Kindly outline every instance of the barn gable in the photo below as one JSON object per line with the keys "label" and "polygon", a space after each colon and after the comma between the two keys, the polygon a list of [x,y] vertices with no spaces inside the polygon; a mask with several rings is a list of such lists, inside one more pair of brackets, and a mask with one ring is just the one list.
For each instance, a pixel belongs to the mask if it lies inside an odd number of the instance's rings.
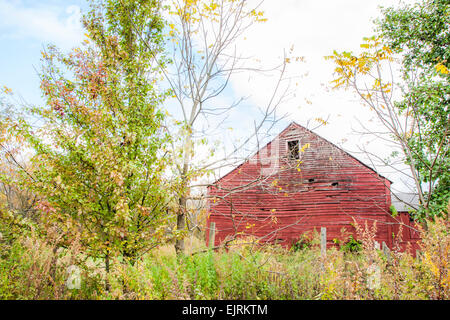
{"label": "barn gable", "polygon": [[[311,144],[311,141],[315,141],[315,145],[319,149],[315,149],[315,153],[308,152],[307,157],[311,158],[321,154],[324,160],[328,159],[332,165],[338,166],[339,165],[337,157],[335,157],[333,162],[333,154],[338,154],[344,157],[347,157],[367,168],[367,171],[385,180],[386,178],[379,174],[373,169],[350,154],[341,149],[336,145],[306,128],[292,121],[284,130],[262,148],[248,160],[238,166],[220,178],[212,184],[217,184],[226,179],[230,179],[229,175],[238,174],[241,167],[249,163],[254,163],[260,160],[266,174],[272,173],[269,169],[274,168],[267,164],[274,164],[279,157],[285,158],[287,155],[288,142],[298,140],[300,144],[303,141]],[[271,152],[278,149],[275,149],[280,146],[279,144],[284,142],[286,144],[280,148],[278,153]],[[310,147],[304,149],[311,149],[311,145]],[[387,179],[391,183],[391,181]]]}
{"label": "barn gable", "polygon": [[331,244],[334,238],[340,238],[343,227],[350,231],[355,218],[358,222],[375,221],[380,222],[377,237],[388,243],[392,242],[389,235],[391,230],[387,222],[389,218],[390,195],[389,188],[391,182],[340,148],[309,130],[295,123],[291,123],[286,129],[249,159],[214,183],[208,190],[211,200],[208,205],[209,213],[208,223],[216,222],[216,245],[239,234],[250,234],[269,242],[277,241],[289,245],[296,241],[302,233],[327,226],[328,240]]}

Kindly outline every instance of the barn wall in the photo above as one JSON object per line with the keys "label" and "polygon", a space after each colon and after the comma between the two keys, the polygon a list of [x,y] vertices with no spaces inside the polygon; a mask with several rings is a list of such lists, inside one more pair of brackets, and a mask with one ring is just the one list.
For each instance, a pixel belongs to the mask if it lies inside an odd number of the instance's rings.
{"label": "barn wall", "polygon": [[[209,201],[209,210],[208,227],[210,222],[216,222],[216,231],[215,246],[227,238],[238,233],[263,237],[262,241],[279,242],[288,246],[297,240],[302,233],[323,227],[327,227],[327,244],[332,245],[335,238],[342,238],[341,229],[353,232],[352,224],[355,218],[358,223],[371,225],[377,220],[376,240],[383,241],[392,247],[392,224],[389,224],[390,182],[334,145],[306,129],[293,123],[274,140],[263,148],[254,156],[221,179],[208,190],[211,197],[217,197]],[[299,161],[288,160],[287,141],[300,139],[300,146],[304,148]]]}
{"label": "barn wall", "polygon": [[416,222],[410,219],[410,216],[408,212],[398,212],[397,217],[390,217],[389,220],[391,223],[392,232],[397,241],[393,240],[396,246],[398,245],[402,251],[409,250],[411,254],[415,255],[416,250],[420,250],[419,243],[420,239],[420,234],[418,230],[418,226]]}

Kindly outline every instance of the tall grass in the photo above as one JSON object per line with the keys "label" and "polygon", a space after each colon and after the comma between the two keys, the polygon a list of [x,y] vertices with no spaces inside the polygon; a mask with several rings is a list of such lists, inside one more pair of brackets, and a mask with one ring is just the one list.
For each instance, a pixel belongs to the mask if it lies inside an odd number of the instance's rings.
{"label": "tall grass", "polygon": [[[138,262],[132,265],[117,257],[108,276],[101,267],[103,262],[87,259],[76,241],[68,248],[60,249],[47,239],[41,239],[31,233],[27,236],[0,240],[2,251],[0,259],[0,299],[448,299],[450,279],[448,269],[449,237],[447,220],[437,219],[435,223],[430,223],[426,232],[422,230],[421,255],[417,258],[395,249],[387,256],[373,246],[375,231],[374,227],[357,226],[357,230],[362,249],[358,252],[350,252],[337,248],[328,249],[326,257],[321,256],[317,238],[298,251],[289,251],[277,246],[260,246],[254,243],[237,245],[228,250],[208,251],[200,240],[195,242],[195,247],[189,248],[187,252],[200,252],[178,257],[171,246],[160,247],[150,252]],[[80,269],[80,287],[68,288],[68,268],[75,265]],[[109,280],[110,290],[105,292],[104,281]]]}

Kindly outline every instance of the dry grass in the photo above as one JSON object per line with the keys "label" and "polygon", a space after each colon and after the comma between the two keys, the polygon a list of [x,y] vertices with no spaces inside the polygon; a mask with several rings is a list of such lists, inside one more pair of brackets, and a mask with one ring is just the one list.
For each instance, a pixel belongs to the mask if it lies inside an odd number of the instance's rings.
{"label": "dry grass", "polygon": [[[0,273],[9,277],[0,277],[0,297],[10,299],[359,299],[443,299],[448,300],[450,279],[448,269],[449,237],[447,220],[437,219],[435,223],[430,223],[426,232],[422,229],[421,257],[417,258],[395,249],[387,256],[373,245],[377,225],[356,226],[358,238],[362,243],[362,251],[353,253],[335,248],[328,249],[326,258],[321,257],[318,239],[313,239],[311,246],[295,252],[276,246],[263,246],[247,239],[236,240],[228,250],[206,251],[205,241],[194,237],[186,240],[186,257],[176,257],[173,245],[159,246],[133,265],[118,258],[114,259],[113,267],[109,275],[105,274],[101,260],[86,259],[86,255],[75,238],[66,249],[59,249],[59,234],[54,230],[48,229],[46,240],[31,232],[28,236],[17,238],[0,260]],[[66,286],[67,268],[74,264],[81,269],[81,289],[70,289]],[[105,291],[105,279],[109,280],[111,287],[110,291]]]}

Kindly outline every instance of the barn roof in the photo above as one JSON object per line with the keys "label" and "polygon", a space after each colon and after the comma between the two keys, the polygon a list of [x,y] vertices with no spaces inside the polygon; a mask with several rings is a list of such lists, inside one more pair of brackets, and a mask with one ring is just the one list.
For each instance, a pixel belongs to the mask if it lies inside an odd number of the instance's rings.
{"label": "barn roof", "polygon": [[[280,136],[286,131],[293,126],[295,126],[303,129],[311,133],[342,151],[350,157],[358,162],[372,171],[380,177],[387,180],[391,183],[393,183],[391,180],[378,173],[378,172],[360,160],[348,152],[344,150],[335,144],[324,138],[318,134],[307,128],[299,124],[294,121],[293,121],[276,136],[270,141],[260,148],[256,153],[252,155],[252,157],[254,156],[269,144],[275,140],[276,138]],[[211,184],[215,184],[236,170],[249,161],[250,156],[249,158],[245,160],[240,164],[225,174],[214,182]]]}
{"label": "barn roof", "polygon": [[419,206],[419,199],[418,194],[414,193],[407,193],[403,192],[405,193],[392,193],[391,196],[391,203],[395,208],[396,210],[400,212],[404,212],[408,211],[412,209],[417,209]]}

